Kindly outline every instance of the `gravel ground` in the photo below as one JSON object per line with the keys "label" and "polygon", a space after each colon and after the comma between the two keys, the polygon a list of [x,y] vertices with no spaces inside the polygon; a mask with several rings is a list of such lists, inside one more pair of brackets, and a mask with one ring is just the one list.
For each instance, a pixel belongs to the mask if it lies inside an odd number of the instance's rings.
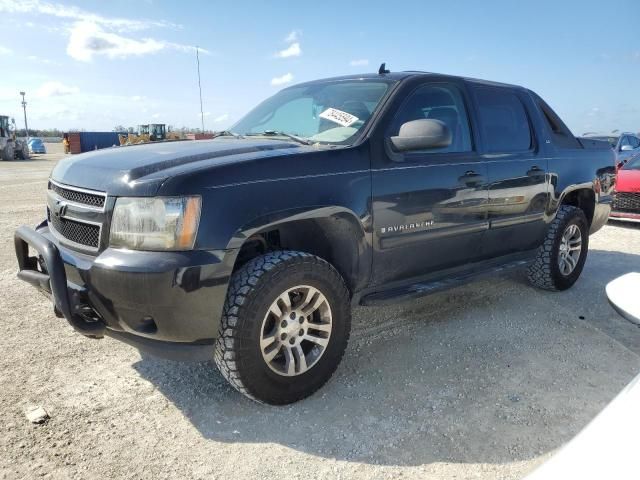
{"label": "gravel ground", "polygon": [[[229,388],[211,363],[183,364],[146,357],[113,339],[90,340],[73,333],[65,322],[55,318],[46,299],[16,279],[12,237],[14,228],[22,224],[37,224],[43,216],[46,179],[60,153],[49,153],[28,161],[0,162],[0,478],[342,478],[368,479],[401,478],[518,479],[539,465],[587,424],[640,369],[640,331],[610,310],[603,291],[606,282],[632,269],[640,270],[640,227],[610,224],[591,238],[591,249],[582,278],[571,291],[553,294],[529,288],[522,272],[511,272],[419,300],[385,308],[357,308],[354,313],[353,335],[344,360],[333,379],[316,396],[282,409],[254,404]],[[31,424],[24,415],[29,406],[42,405],[52,417],[42,425]]]}

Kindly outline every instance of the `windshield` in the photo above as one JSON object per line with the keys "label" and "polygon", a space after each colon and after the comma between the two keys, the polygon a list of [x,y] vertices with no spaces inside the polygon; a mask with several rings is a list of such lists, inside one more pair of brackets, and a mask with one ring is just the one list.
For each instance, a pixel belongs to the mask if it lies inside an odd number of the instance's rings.
{"label": "windshield", "polygon": [[322,82],[291,87],[281,91],[263,102],[250,112],[230,129],[241,135],[262,134],[266,133],[295,135],[315,142],[337,144],[349,144],[359,135],[367,124],[373,113],[392,83],[385,80],[355,80],[345,81]]}

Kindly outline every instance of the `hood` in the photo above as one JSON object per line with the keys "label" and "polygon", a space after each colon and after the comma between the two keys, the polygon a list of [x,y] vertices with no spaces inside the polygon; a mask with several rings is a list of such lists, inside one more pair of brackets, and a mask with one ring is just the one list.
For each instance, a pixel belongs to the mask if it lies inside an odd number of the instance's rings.
{"label": "hood", "polygon": [[621,192],[640,192],[640,170],[636,169],[630,169],[628,170],[623,168],[618,171],[616,183],[616,191]]}
{"label": "hood", "polygon": [[136,195],[140,196],[153,195],[166,179],[201,168],[253,160],[262,157],[292,154],[301,150],[303,146],[286,141],[257,139],[238,139],[225,137],[211,140],[162,142],[103,149],[65,158],[54,167],[50,178],[60,183],[83,188],[106,192],[110,195]]}

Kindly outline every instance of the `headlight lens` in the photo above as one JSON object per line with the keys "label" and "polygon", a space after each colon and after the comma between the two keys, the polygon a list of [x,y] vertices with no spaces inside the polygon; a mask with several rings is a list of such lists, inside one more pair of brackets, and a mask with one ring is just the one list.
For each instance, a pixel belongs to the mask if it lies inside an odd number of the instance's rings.
{"label": "headlight lens", "polygon": [[198,195],[189,197],[160,197],[148,198],[122,197],[117,199],[112,217],[109,242],[111,247],[141,250],[189,250],[193,248],[198,228],[201,206],[201,199]]}

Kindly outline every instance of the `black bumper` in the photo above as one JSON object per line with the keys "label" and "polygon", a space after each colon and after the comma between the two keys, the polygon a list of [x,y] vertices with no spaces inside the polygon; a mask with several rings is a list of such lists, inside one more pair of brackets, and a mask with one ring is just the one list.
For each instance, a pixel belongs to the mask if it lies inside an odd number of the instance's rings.
{"label": "black bumper", "polygon": [[[14,239],[19,268],[18,278],[29,283],[51,298],[57,315],[65,318],[72,327],[81,334],[95,338],[110,336],[155,355],[180,360],[200,360],[212,358],[213,346],[217,333],[229,279],[235,257],[235,251],[145,252],[107,249],[95,257],[76,252],[59,245],[44,225],[36,230],[23,226],[16,230]],[[29,245],[37,252],[38,256],[29,256]]]}

